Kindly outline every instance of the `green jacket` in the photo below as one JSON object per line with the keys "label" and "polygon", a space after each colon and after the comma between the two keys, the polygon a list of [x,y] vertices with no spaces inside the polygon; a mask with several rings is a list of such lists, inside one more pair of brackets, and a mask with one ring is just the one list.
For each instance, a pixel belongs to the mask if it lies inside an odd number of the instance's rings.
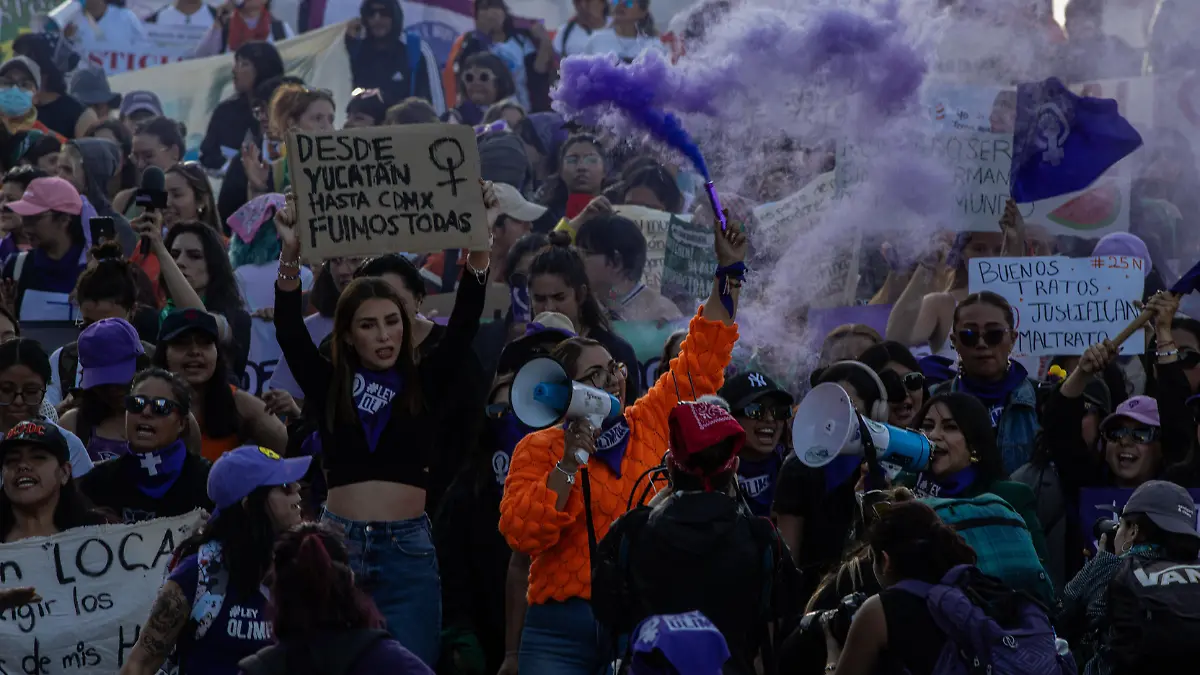
{"label": "green jacket", "polygon": [[[1037,515],[1036,495],[1026,484],[1001,479],[986,486],[975,483],[954,498],[972,498],[989,493],[993,494],[1005,500],[1024,520],[1029,531],[1039,560],[1045,565],[1047,558],[1047,547],[1044,530]],[[897,483],[915,490],[917,479],[915,474],[904,472],[897,478]],[[927,496],[917,492],[918,497]]]}

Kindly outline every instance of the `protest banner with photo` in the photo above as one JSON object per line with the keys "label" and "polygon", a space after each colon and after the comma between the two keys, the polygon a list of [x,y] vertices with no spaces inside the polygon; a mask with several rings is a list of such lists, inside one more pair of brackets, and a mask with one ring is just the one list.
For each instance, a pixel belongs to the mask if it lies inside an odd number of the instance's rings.
{"label": "protest banner with photo", "polygon": [[351,256],[368,256],[396,252],[422,253],[449,249],[488,250],[490,237],[480,186],[480,159],[474,131],[470,126],[450,124],[420,124],[314,133],[295,131],[288,138],[289,171],[297,195],[298,229],[306,256],[316,259]]}
{"label": "protest banner with photo", "polygon": [[[969,261],[969,292],[992,291],[1004,297],[1014,309],[1017,336],[1012,354],[1016,357],[1033,356],[1079,355],[1090,345],[1114,337],[1141,313],[1137,305],[1142,299],[1144,282],[1143,260],[1129,256],[1109,256],[1085,258],[1048,257],[978,258]],[[1143,354],[1145,345],[1138,332],[1125,344],[1123,354]]]}
{"label": "protest banner with photo", "polygon": [[[189,131],[185,140],[190,158],[195,158],[214,111],[220,102],[234,95],[230,54],[182,61],[144,70],[120,73],[110,77],[110,85],[115,92],[126,93],[137,90],[151,90],[159,96],[166,116],[184,123]],[[317,31],[311,32],[277,44],[288,74],[302,78],[309,87],[329,90],[336,101],[349,101],[352,86],[348,58],[343,40],[344,26],[336,25]],[[338,127],[344,114],[343,105],[337,109]]]}
{"label": "protest banner with photo", "polygon": [[[1117,520],[1127,502],[1134,492],[1133,488],[1103,488],[1090,487],[1081,489],[1079,498],[1080,530],[1085,548],[1092,552],[1096,552],[1098,543],[1093,534],[1094,526],[1097,520],[1102,519]],[[1194,501],[1200,502],[1200,489],[1187,489]],[[1200,530],[1200,514],[1197,515],[1197,525]]]}
{"label": "protest banner with photo", "polygon": [[666,297],[677,302],[688,301],[706,297],[710,294],[717,265],[712,226],[682,216],[672,216],[668,227],[663,260],[660,291]]}
{"label": "protest banner with photo", "polygon": [[641,282],[654,291],[660,291],[668,232],[674,214],[645,207],[632,205],[619,205],[614,207],[614,213],[635,222],[646,239],[647,249],[646,262]]}
{"label": "protest banner with photo", "polygon": [[[827,172],[816,177],[796,193],[779,201],[758,206],[754,209],[756,238],[765,250],[772,250],[812,231],[820,224],[823,215],[837,198],[837,173]],[[827,279],[825,286],[814,294],[813,307],[835,307],[853,304],[858,278],[858,258],[861,247],[861,231],[856,228],[851,237],[842,237],[838,241],[841,246],[820,259],[811,279]]]}
{"label": "protest banner with photo", "polygon": [[0,588],[33,587],[42,600],[0,612],[0,675],[72,673],[86,675],[111,675],[119,671],[130,653],[165,576],[165,569],[174,548],[191,534],[201,521],[200,511],[189,514],[125,525],[79,527],[51,537],[40,537],[0,545]]}

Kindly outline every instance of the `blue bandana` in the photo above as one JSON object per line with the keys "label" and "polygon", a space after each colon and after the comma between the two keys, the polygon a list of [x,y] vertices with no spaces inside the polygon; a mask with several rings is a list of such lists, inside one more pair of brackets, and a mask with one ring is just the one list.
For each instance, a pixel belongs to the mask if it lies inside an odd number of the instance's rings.
{"label": "blue bandana", "polygon": [[923,472],[917,476],[915,491],[921,497],[953,497],[961,494],[973,485],[977,477],[975,466],[969,466],[951,475],[941,478],[936,478],[930,473]]}
{"label": "blue bandana", "polygon": [[674,672],[690,675],[720,675],[731,654],[723,635],[707,617],[697,610],[686,614],[651,616],[638,625],[634,632],[630,670],[631,675],[661,675],[663,670],[646,661],[646,657],[656,652],[661,653],[669,663]]}
{"label": "blue bandana", "polygon": [[493,438],[495,443],[491,463],[495,476],[497,486],[502,487],[505,481],[516,445],[529,433],[533,430],[519,421],[510,409],[501,418],[488,420]]}
{"label": "blue bandana", "polygon": [[373,453],[376,449],[380,438],[390,419],[393,398],[403,387],[403,378],[393,368],[382,371],[361,370],[356,373],[353,382],[353,398],[368,444],[369,451]]}
{"label": "blue bandana", "polygon": [[187,453],[183,439],[176,442],[160,450],[148,453],[131,453],[130,465],[135,471],[135,485],[140,492],[153,499],[160,499],[170,490],[180,476]]}
{"label": "blue bandana", "polygon": [[602,432],[596,440],[594,456],[604,462],[619,479],[621,475],[621,466],[631,435],[631,430],[623,413],[620,417],[605,423],[602,427]]}

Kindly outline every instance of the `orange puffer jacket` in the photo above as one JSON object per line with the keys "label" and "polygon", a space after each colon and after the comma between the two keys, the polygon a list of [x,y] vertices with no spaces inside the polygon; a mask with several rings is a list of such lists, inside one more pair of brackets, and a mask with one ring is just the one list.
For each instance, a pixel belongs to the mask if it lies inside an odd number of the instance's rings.
{"label": "orange puffer jacket", "polygon": [[[560,425],[527,435],[517,446],[513,454],[501,504],[499,529],[513,549],[530,555],[532,559],[527,600],[531,605],[576,598],[591,599],[590,559],[582,490],[578,482],[572,489],[564,512],[556,509],[557,494],[545,484],[564,453],[564,432]],[[668,414],[678,402],[677,393],[690,399],[715,392],[723,385],[723,376],[738,336],[737,327],[707,320],[699,314],[692,319],[678,357],[671,362],[670,369],[675,378],[665,376],[625,412],[632,433],[621,466],[620,478],[600,460],[589,463],[593,519],[597,540],[602,539],[615,519],[624,513],[635,481],[645,471],[660,464],[668,448]]]}

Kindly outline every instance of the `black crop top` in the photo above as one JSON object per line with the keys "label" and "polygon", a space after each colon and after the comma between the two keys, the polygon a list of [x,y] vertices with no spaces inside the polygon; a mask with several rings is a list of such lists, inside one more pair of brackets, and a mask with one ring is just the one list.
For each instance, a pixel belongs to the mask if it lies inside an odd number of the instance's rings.
{"label": "black crop top", "polygon": [[356,420],[354,424],[335,423],[335,429],[328,428],[324,414],[333,374],[332,364],[311,340],[303,322],[301,290],[283,291],[276,287],[274,324],[278,343],[288,363],[304,365],[293,369],[293,374],[304,395],[306,409],[316,415],[322,450],[322,463],[329,489],[374,480],[393,482],[427,488],[439,421],[453,406],[449,405],[463,368],[473,360],[468,358],[484,306],[487,282],[480,283],[473,274],[464,274],[457,291],[455,304],[444,334],[432,352],[421,359],[418,367],[424,401],[424,411],[416,416],[399,407],[394,409],[381,435],[375,452],[370,452],[362,425]]}

